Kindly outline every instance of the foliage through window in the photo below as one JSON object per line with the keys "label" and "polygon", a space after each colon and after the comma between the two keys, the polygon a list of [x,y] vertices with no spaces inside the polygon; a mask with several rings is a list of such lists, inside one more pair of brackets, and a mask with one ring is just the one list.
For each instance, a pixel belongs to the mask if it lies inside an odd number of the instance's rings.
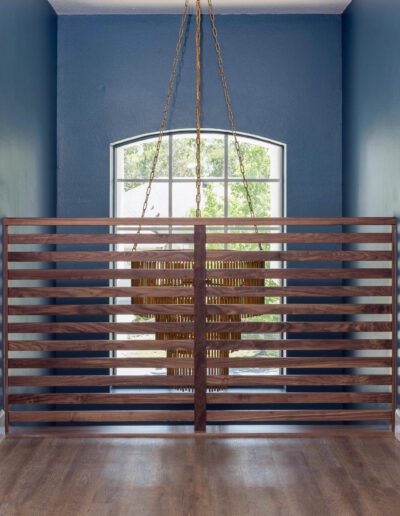
{"label": "foliage through window", "polygon": [[[145,217],[195,217],[196,175],[196,148],[195,131],[166,133],[162,143],[154,181]],[[203,131],[201,153],[202,160],[201,201],[202,217],[250,217],[250,212],[246,198],[237,155],[235,149],[233,137],[229,132]],[[239,141],[256,217],[281,217],[283,212],[283,146],[255,137],[240,136]],[[114,214],[118,217],[136,217],[141,216],[149,175],[152,166],[157,140],[156,136],[123,143],[114,147]],[[270,351],[240,351],[232,356],[278,356],[280,352]],[[124,355],[135,357],[165,356],[165,352],[121,351]],[[267,315],[248,318],[253,321],[279,321],[279,316]],[[257,244],[239,244],[234,248],[244,250],[257,250]],[[132,370],[130,374],[160,374],[160,371],[150,369],[146,371]],[[142,319],[134,316],[118,316],[117,320],[123,322]],[[275,338],[280,337],[275,335],[247,335],[243,338]],[[277,374],[279,370],[260,371],[260,374]],[[250,374],[241,368],[238,372],[230,370],[231,374]],[[264,302],[271,303],[279,302],[279,299],[266,298]],[[120,339],[135,338],[134,335],[117,335]],[[277,285],[278,281],[266,280],[266,285]],[[128,286],[127,281],[121,280],[117,285]],[[129,263],[120,263],[120,267],[130,267]],[[129,250],[127,246],[120,246],[120,250]],[[125,369],[116,373],[129,374]],[[129,299],[118,301],[129,303]]]}

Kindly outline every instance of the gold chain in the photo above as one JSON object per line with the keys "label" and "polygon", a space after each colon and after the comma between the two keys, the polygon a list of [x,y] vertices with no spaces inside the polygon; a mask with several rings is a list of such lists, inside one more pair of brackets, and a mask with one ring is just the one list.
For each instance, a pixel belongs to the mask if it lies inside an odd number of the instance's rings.
{"label": "gold chain", "polygon": [[[142,211],[141,217],[144,218],[146,213],[157,166],[162,142],[165,131],[171,104],[177,73],[178,65],[184,37],[186,23],[188,15],[189,5],[189,0],[185,0],[184,10],[181,21],[174,59],[169,81],[165,106],[163,111],[159,134],[149,179]],[[142,226],[138,226],[137,234],[140,234]],[[137,243],[133,247],[134,251],[137,247]]]}
{"label": "gold chain", "polygon": [[[237,155],[244,188],[249,209],[251,217],[255,218],[254,208],[245,171],[243,157],[238,139],[236,124],[231,104],[230,96],[226,77],[221,48],[219,43],[218,32],[216,24],[214,6],[213,8],[212,0],[208,0],[209,15],[212,27],[213,38],[216,51],[219,69],[225,98],[232,132],[234,140],[234,144]],[[255,231],[258,235],[258,228],[255,224]],[[260,251],[262,249],[261,243],[259,244]]]}
{"label": "gold chain", "polygon": [[201,217],[201,208],[200,206],[201,202],[201,11],[200,0],[196,0],[196,216],[197,218]]}

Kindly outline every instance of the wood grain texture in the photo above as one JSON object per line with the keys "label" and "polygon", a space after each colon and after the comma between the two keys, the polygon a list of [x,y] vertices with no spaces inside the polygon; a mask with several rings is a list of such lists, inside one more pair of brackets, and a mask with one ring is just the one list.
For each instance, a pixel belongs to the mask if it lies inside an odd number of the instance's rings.
{"label": "wood grain texture", "polygon": [[[105,314],[107,315],[130,314],[134,315],[165,314],[177,314],[194,315],[194,308],[192,304],[154,304],[148,305],[144,304],[140,304],[127,305],[123,304],[119,305],[113,304],[94,304],[60,305],[11,305],[9,308],[9,315],[101,315]],[[387,313],[383,304],[374,310],[373,305],[370,311],[358,312],[354,311],[350,313]]]}
{"label": "wood grain texture", "polygon": [[207,314],[238,314],[251,315],[274,314],[296,314],[303,315],[307,314],[311,315],[324,314],[391,314],[392,308],[392,304],[330,304],[326,303],[322,304],[294,304],[267,304],[263,305],[257,304],[239,304],[207,305]]}
{"label": "wood grain texture", "polygon": [[392,291],[391,287],[373,286],[347,286],[327,287],[323,286],[287,287],[234,287],[227,286],[223,287],[207,287],[207,296],[222,296],[226,297],[233,296],[259,296],[282,297],[354,297],[358,296],[363,297],[376,296],[385,297],[390,296]]}
{"label": "wood grain texture", "polygon": [[[194,385],[193,377],[187,376],[125,376],[121,375],[115,376],[93,374],[95,375],[61,375],[39,376],[9,376],[9,386],[14,387],[51,387],[96,386],[100,387],[109,386],[118,386],[122,387],[141,386],[166,387],[186,385]],[[301,375],[231,376],[207,376],[207,385],[211,387],[223,385],[228,386],[283,386],[287,385],[296,386],[326,386],[359,385],[392,385],[392,375],[369,375],[340,374],[332,375],[308,374]]]}
{"label": "wood grain texture", "polygon": [[278,410],[264,411],[265,410],[227,411],[212,410],[208,412],[208,420],[210,423],[223,422],[267,422],[276,421],[280,422],[291,421],[390,421],[391,417],[391,410]]}
{"label": "wood grain texture", "polygon": [[24,340],[10,341],[10,350],[17,351],[59,351],[63,350],[68,351],[98,351],[137,350],[193,350],[193,341],[189,339],[175,340],[111,340]]}
{"label": "wood grain texture", "polygon": [[220,233],[207,234],[207,243],[299,243],[392,243],[391,233],[385,233],[380,233],[254,233],[250,234],[238,233],[230,233],[228,234]]}
{"label": "wood grain texture", "polygon": [[[207,259],[212,260],[252,261],[281,261],[295,262],[322,261],[333,262],[337,261],[341,262],[360,261],[392,261],[392,252],[388,251],[318,251],[314,250],[308,251],[239,251],[219,250],[207,251]],[[10,261],[12,261],[14,254],[10,253]]]}
{"label": "wood grain texture", "polygon": [[[228,393],[223,392],[219,393],[207,393],[207,404],[299,404],[310,403],[337,404],[370,403],[391,403],[391,394],[378,392],[328,392],[316,393],[312,392],[292,393]],[[137,404],[191,404],[195,401],[193,393],[158,393],[154,394],[120,393],[107,394],[99,393],[87,393],[83,394],[71,393],[58,394],[51,393],[47,394],[9,394],[9,405],[21,405],[41,404],[45,405],[60,404],[108,404],[112,405]]]}
{"label": "wood grain texture", "polygon": [[195,293],[194,300],[195,317],[194,338],[194,406],[195,432],[205,432],[207,423],[207,403],[206,399],[207,377],[206,316],[206,271],[205,267],[206,255],[206,226],[195,226],[195,238],[194,289]]}
{"label": "wood grain texture", "polygon": [[[239,323],[234,322],[232,323],[207,323],[207,331],[214,332],[232,332],[255,333],[293,333],[305,332],[309,333],[314,332],[342,333],[347,332],[390,332],[392,327],[391,323],[383,322],[310,322],[276,323],[253,323],[249,322]],[[15,325],[10,325],[10,332]],[[22,326],[22,322],[19,326]]]}
{"label": "wood grain texture", "polygon": [[207,278],[227,278],[240,276],[241,277],[275,279],[363,279],[379,279],[383,278],[390,279],[392,275],[390,268],[358,268],[354,269],[334,268],[312,268],[308,269],[294,268],[277,269],[279,268],[251,269],[213,269],[209,268],[207,271]]}
{"label": "wood grain texture", "polygon": [[194,331],[194,323],[147,323],[143,322],[137,323],[110,323],[106,322],[84,323],[74,323],[65,322],[61,323],[9,323],[9,333],[103,333],[125,333],[142,334],[162,332],[182,332],[189,333]]}
{"label": "wood grain texture", "polygon": [[10,421],[19,423],[24,422],[170,422],[192,422],[194,418],[193,411],[181,410],[177,411],[168,410],[162,411],[108,411],[104,410],[98,411],[93,410],[85,411],[41,411],[29,412],[23,411],[19,412],[15,411],[10,411]]}
{"label": "wood grain texture", "polygon": [[59,251],[26,252],[20,251],[8,253],[8,258],[10,262],[53,262],[57,263],[66,262],[86,262],[95,263],[145,261],[155,260],[176,261],[192,261],[194,257],[191,251],[158,251],[131,251],[127,252],[121,251],[94,251],[90,252],[76,251],[69,251],[65,252]]}
{"label": "wood grain texture", "polygon": [[[10,243],[23,245],[30,244],[43,244],[47,245],[64,244],[112,244],[125,243],[129,244],[140,243],[152,244],[167,243],[193,243],[194,239],[193,234],[176,234],[172,235],[167,233],[137,234],[138,233],[124,234],[64,234],[60,233],[56,234],[31,234],[15,234],[10,236]],[[375,242],[387,240],[371,240]]]}
{"label": "wood grain texture", "polygon": [[278,218],[274,217],[262,218],[256,217],[249,220],[249,217],[211,218],[207,217],[201,218],[194,218],[190,217],[182,218],[165,218],[161,217],[151,218],[125,218],[121,217],[117,218],[67,218],[63,217],[51,218],[40,218],[36,217],[20,218],[9,218],[4,218],[4,224],[7,226],[127,226],[131,225],[136,226],[158,226],[162,225],[171,226],[193,226],[197,225],[216,226],[252,226],[255,224],[259,226],[292,226],[331,226],[364,225],[371,226],[375,225],[384,226],[388,226],[396,224],[396,217],[303,217],[299,218],[293,217]]}
{"label": "wood grain texture", "polygon": [[161,287],[24,287],[8,288],[9,297],[22,298],[32,297],[41,298],[96,298],[119,297],[163,296],[172,297],[188,297],[193,296],[193,288],[189,287],[168,287],[165,286]]}
{"label": "wood grain texture", "polygon": [[[70,429],[68,434],[50,429],[34,438],[11,437],[0,442],[0,504],[5,515],[36,515],[79,516],[96,514],[100,516],[125,516],[130,514],[170,516],[256,516],[273,515],[296,516],[324,515],[328,516],[397,515],[400,502],[400,448],[395,440],[377,431],[371,433],[374,437],[368,439],[363,431],[329,425],[318,429],[319,437],[315,437],[315,430],[293,425],[291,430],[280,425],[270,426],[263,433],[273,438],[217,438],[228,433],[222,430],[209,437],[188,438],[187,430],[163,432],[157,427],[152,431],[159,434],[160,439],[151,439],[143,426],[136,431],[143,439],[111,438],[118,435],[118,431],[109,431],[101,439],[89,438],[81,439]],[[235,427],[233,435],[245,434],[244,426]],[[119,436],[129,435],[129,429],[119,429]],[[86,427],[87,435],[97,436],[95,430]]]}

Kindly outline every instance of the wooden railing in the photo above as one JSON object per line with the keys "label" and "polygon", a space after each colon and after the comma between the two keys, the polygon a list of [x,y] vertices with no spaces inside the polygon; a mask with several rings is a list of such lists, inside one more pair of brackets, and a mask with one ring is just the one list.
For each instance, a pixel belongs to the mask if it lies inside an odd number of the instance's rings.
{"label": "wooden railing", "polygon": [[[391,218],[312,218],[256,219],[258,234],[248,219],[29,219],[4,219],[4,345],[7,430],[23,425],[131,424],[146,423],[194,425],[195,431],[205,431],[211,424],[252,423],[372,423],[379,428],[394,427],[397,340],[396,331],[396,221]],[[176,374],[128,375],[111,373],[124,368],[163,368]],[[186,262],[185,268],[130,268],[130,262],[153,263]],[[160,356],[115,356],[118,351],[157,351]],[[156,315],[182,315],[182,322],[156,322]],[[247,373],[214,375],[216,370],[243,368]],[[231,352],[224,356],[207,355],[211,349]],[[263,268],[243,267],[243,263],[264,262]],[[227,333],[241,336],[234,339],[208,337]],[[262,280],[257,286],[245,286],[248,278]],[[184,358],[165,354],[172,351],[188,352]],[[133,316],[129,322],[115,321],[115,316]],[[218,261],[231,266],[215,268],[209,264]],[[276,356],[256,356],[266,352],[276,351]],[[179,333],[179,338],[154,337]],[[115,303],[118,298],[126,298],[126,304]],[[224,280],[235,278],[234,287]],[[245,302],[250,297],[262,302]],[[162,300],[147,304],[149,298]],[[126,269],[116,266],[125,261]],[[236,283],[242,277],[244,287]]]}

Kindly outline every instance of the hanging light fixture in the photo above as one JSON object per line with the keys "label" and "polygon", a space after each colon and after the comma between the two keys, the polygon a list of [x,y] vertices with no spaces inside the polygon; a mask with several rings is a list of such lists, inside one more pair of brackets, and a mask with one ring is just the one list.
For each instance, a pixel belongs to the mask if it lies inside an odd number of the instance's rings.
{"label": "hanging light fixture", "polygon": [[[189,0],[185,0],[175,53],[168,85],[166,101],[162,116],[161,123],[142,210],[142,218],[145,217],[154,179],[162,142],[165,132],[177,75],[178,65],[181,58],[184,36],[189,14]],[[229,119],[230,127],[251,219],[255,217],[254,209],[245,172],[244,162],[239,143],[235,119],[233,112],[228,86],[216,22],[214,6],[212,0],[208,0],[208,12],[212,29],[212,35],[217,57],[219,71]],[[202,17],[200,0],[195,0],[196,24],[196,164],[196,218],[201,218],[201,106],[202,102],[201,79],[201,27]],[[193,263],[187,261],[183,262],[132,262],[132,268],[153,269],[176,269],[193,268]],[[133,280],[132,286],[189,286],[193,286],[193,279],[162,279]],[[264,261],[242,262],[222,260],[207,263],[208,269],[257,268],[264,268]],[[253,279],[219,278],[209,280],[211,286],[263,286],[263,279]],[[132,304],[192,304],[194,300],[190,297],[168,298],[147,297],[132,300]],[[240,297],[225,299],[215,296],[207,299],[207,303],[218,304],[230,303],[243,304],[264,304],[264,297]],[[193,315],[186,315],[154,314],[155,322],[193,322]],[[208,316],[208,322],[236,322],[241,320],[241,314],[217,314]],[[192,339],[194,335],[179,333],[169,333],[163,332],[156,334],[156,340],[178,340]],[[224,333],[219,332],[214,334],[207,334],[207,340],[240,340],[241,333],[228,332]],[[193,358],[192,351],[178,350],[168,351],[167,356],[173,358]],[[208,350],[208,358],[229,358],[229,350]],[[179,376],[192,376],[193,369],[169,369],[167,374]],[[229,369],[225,368],[209,370],[210,375],[225,376],[229,375]],[[190,388],[182,385],[180,389],[186,390]],[[216,387],[212,390],[219,390],[223,387]],[[142,230],[140,225],[138,230],[138,234]],[[134,250],[138,247],[135,243]]]}

